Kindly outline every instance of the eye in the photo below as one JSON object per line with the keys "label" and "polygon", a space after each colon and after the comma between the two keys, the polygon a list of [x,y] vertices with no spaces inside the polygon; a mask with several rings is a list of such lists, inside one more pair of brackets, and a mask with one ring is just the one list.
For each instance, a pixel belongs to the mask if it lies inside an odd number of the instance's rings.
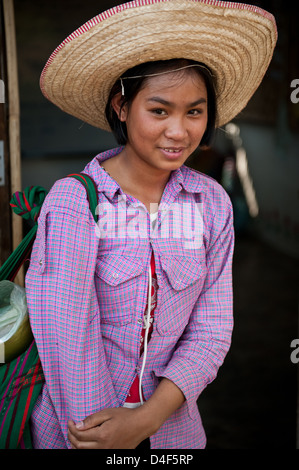
{"label": "eye", "polygon": [[154,114],[161,116],[163,116],[167,114],[165,110],[161,108],[156,108],[154,109],[153,109],[150,111]]}
{"label": "eye", "polygon": [[188,114],[192,115],[193,116],[197,116],[202,114],[203,112],[203,110],[201,109],[193,109],[189,110]]}

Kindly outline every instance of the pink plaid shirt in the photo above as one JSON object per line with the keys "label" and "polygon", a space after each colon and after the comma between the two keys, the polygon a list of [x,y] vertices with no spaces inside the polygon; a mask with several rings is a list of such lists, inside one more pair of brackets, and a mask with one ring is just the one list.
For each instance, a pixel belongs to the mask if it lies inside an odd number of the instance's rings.
{"label": "pink plaid shirt", "polygon": [[119,148],[99,154],[83,169],[97,182],[99,198],[99,222],[97,226],[90,212],[85,190],[79,182],[71,178],[62,179],[55,183],[44,203],[38,222],[38,230],[26,279],[27,300],[32,327],[42,363],[46,381],[32,416],[32,427],[35,448],[70,448],[67,436],[67,420],[72,419],[76,422],[104,408],[123,406],[132,383],[140,370],[143,358],[139,350],[143,315],[147,301],[148,271],[152,252],[155,258],[158,287],[154,322],[141,386],[146,400],[151,396],[163,376],[171,380],[184,392],[186,401],[150,439],[153,449],[188,449],[205,448],[206,440],[197,405],[198,396],[216,376],[230,345],[233,324],[232,307],[232,259],[234,239],[232,209],[229,198],[221,186],[212,179],[183,165],[172,173],[163,193],[155,229],[151,228],[149,214],[144,205],[129,195],[125,195],[119,186],[100,166],[101,162],[119,153]]}

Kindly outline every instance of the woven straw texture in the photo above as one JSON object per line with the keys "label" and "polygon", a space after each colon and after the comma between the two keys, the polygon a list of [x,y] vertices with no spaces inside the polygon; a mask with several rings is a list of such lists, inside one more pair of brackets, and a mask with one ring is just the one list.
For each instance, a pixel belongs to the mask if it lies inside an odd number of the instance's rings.
{"label": "woven straw texture", "polygon": [[217,126],[221,126],[235,117],[246,105],[260,84],[271,60],[277,39],[277,31],[274,17],[269,13],[257,7],[237,3],[206,0],[139,0],[120,5],[97,16],[86,23],[65,39],[51,55],[42,73],[40,83],[42,91],[46,97],[64,111],[92,125],[110,131],[104,112],[110,90],[117,79],[128,69],[143,62],[176,58],[184,58],[196,60],[205,63],[211,69],[215,78],[218,110]]}

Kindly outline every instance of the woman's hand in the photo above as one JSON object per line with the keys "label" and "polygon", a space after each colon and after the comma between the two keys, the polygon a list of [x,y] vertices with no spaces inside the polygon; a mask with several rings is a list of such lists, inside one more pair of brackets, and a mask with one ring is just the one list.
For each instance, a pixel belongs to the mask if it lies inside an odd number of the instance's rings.
{"label": "woman's hand", "polygon": [[141,441],[149,436],[150,428],[146,422],[141,422],[140,409],[116,408],[109,408],[96,413],[89,416],[82,421],[76,424],[71,419],[68,423],[69,430],[68,435],[72,448],[79,449],[135,449]]}
{"label": "woman's hand", "polygon": [[174,411],[180,407],[184,402],[185,398],[181,390],[171,381],[163,377],[154,393],[142,406],[132,409],[122,407],[120,408],[108,408],[87,417],[81,422],[76,424],[72,421],[68,422],[69,429],[68,434],[69,439],[73,448],[80,449],[135,449],[139,443],[156,432]]}

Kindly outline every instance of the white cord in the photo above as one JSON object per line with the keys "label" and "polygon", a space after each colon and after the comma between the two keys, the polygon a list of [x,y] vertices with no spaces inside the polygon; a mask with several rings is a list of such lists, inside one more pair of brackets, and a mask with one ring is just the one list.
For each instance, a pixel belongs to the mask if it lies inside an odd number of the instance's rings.
{"label": "white cord", "polygon": [[[141,406],[144,403],[142,395],[142,379],[144,371],[147,355],[148,337],[150,325],[151,307],[151,301],[152,281],[151,262],[150,264],[148,274],[149,278],[148,287],[148,300],[147,304],[148,306],[147,310],[146,323],[145,327],[146,327],[145,335],[144,340],[144,348],[143,359],[140,376],[139,381],[139,395]],[[156,212],[152,212],[150,215],[151,221],[151,227],[153,230],[158,213],[156,210]]]}
{"label": "white cord", "polygon": [[145,403],[144,402],[142,396],[142,379],[144,371],[146,361],[148,336],[150,324],[151,304],[151,299],[152,281],[151,266],[149,266],[149,273],[148,294],[148,306],[146,320],[146,328],[144,342],[144,353],[142,366],[140,375],[139,384],[139,395],[141,404]]}

